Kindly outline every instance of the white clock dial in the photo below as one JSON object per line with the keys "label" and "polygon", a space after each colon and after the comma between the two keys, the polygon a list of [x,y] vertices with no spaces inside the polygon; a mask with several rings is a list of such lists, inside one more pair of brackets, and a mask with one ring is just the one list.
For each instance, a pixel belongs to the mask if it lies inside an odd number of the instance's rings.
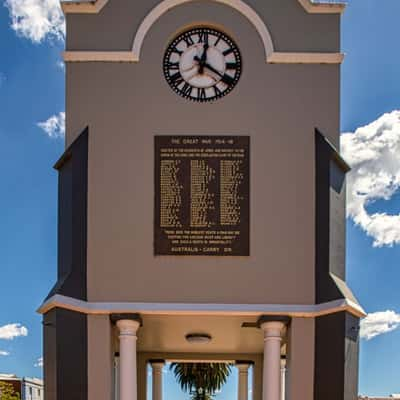
{"label": "white clock dial", "polygon": [[228,94],[236,85],[240,77],[242,64],[240,53],[235,43],[225,34],[214,29],[203,27],[197,27],[184,32],[172,41],[167,50],[164,57],[164,73],[167,81],[174,91],[183,97],[200,102],[216,100]]}

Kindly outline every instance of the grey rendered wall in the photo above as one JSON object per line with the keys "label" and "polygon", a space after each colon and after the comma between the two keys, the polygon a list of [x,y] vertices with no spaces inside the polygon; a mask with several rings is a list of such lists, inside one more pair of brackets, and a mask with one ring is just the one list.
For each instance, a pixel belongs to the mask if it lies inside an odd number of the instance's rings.
{"label": "grey rendered wall", "polygon": [[112,327],[108,315],[89,315],[88,317],[88,400],[108,400],[112,399],[113,389],[113,363],[114,361],[112,343]]}
{"label": "grey rendered wall", "polygon": [[[313,303],[315,298],[314,279],[314,128],[318,127],[334,144],[338,142],[340,68],[335,65],[266,65],[264,50],[257,32],[247,19],[231,8],[211,1],[200,1],[173,8],[153,26],[145,40],[139,64],[101,63],[72,63],[67,65],[67,145],[87,124],[90,128],[89,149],[88,236],[88,301],[205,302],[236,303]],[[251,257],[245,258],[153,257],[153,142],[155,134],[208,134],[251,135]],[[229,96],[213,104],[195,104],[179,98],[167,85],[162,74],[162,57],[169,39],[184,26],[199,22],[221,26],[234,37],[242,52],[244,69],[241,81]],[[310,15],[294,0],[254,0],[249,2],[265,20],[270,29],[277,51],[337,51],[339,46],[339,20],[337,15]],[[111,0],[99,15],[69,15],[67,20],[68,32],[67,50],[125,50],[130,49],[137,26],[157,1]]]}
{"label": "grey rendered wall", "polygon": [[288,399],[305,400],[314,398],[314,354],[315,320],[311,318],[292,318],[288,334],[288,349],[286,388]]}

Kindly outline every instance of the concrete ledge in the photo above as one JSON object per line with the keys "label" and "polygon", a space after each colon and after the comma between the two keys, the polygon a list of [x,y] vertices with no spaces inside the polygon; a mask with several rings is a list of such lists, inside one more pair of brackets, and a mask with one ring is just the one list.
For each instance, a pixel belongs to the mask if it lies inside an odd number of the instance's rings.
{"label": "concrete ledge", "polygon": [[85,314],[94,315],[134,313],[142,314],[173,315],[236,315],[247,316],[276,315],[293,317],[312,318],[345,311],[351,314],[361,318],[366,316],[365,311],[357,304],[347,299],[341,299],[326,303],[315,305],[291,305],[269,304],[214,304],[180,303],[138,303],[128,302],[124,303],[116,302],[88,302],[60,295],[54,295],[42,304],[37,312],[43,315],[54,308],[62,308]]}
{"label": "concrete ledge", "polygon": [[63,58],[65,62],[126,62],[131,63],[140,61],[138,59],[132,51],[68,51],[64,51],[63,54]]}
{"label": "concrete ledge", "polygon": [[[266,62],[273,64],[341,64],[344,59],[344,54],[340,53],[299,53],[273,52],[267,56]],[[131,51],[65,51],[63,54],[63,58],[66,63],[71,62],[111,62],[134,63],[139,62],[139,55]]]}
{"label": "concrete ledge", "polygon": [[267,61],[268,63],[287,64],[341,64],[344,59],[344,53],[300,53],[278,52],[274,52],[268,57]]}

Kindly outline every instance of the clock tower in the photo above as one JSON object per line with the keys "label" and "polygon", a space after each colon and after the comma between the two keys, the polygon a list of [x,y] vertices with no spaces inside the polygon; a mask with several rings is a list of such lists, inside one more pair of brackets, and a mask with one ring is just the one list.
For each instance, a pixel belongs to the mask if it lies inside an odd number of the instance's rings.
{"label": "clock tower", "polygon": [[[147,400],[148,372],[151,367],[152,400],[168,400],[162,389],[162,367],[167,363],[227,363],[238,370],[237,400],[356,400],[358,389],[359,320],[365,314],[346,282],[345,243],[345,176],[349,168],[338,152],[340,111],[340,18],[345,6],[336,0],[323,3],[310,0],[65,0],[62,5],[66,18],[66,150],[55,166],[59,176],[58,280],[40,308],[44,321],[44,362],[46,400]],[[248,391],[250,367],[252,371],[252,392]]]}

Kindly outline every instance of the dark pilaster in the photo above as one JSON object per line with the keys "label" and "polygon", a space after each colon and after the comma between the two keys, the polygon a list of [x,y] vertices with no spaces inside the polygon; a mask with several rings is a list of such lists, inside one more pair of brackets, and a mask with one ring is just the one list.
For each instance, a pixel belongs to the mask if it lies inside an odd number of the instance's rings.
{"label": "dark pilaster", "polygon": [[331,276],[332,273],[344,281],[345,277],[345,174],[350,169],[335,149],[317,129],[315,140],[316,164],[316,189],[315,248],[315,288],[317,304],[343,298],[343,295],[336,285]]}
{"label": "dark pilaster", "polygon": [[359,319],[345,312],[341,312],[316,318],[315,337],[315,364],[314,387],[314,400],[356,400],[358,395],[358,377]]}
{"label": "dark pilaster", "polygon": [[87,315],[63,309],[55,308],[47,313],[44,317],[44,366],[45,396],[46,400],[87,400],[88,396],[88,372]]}
{"label": "dark pilaster", "polygon": [[59,201],[58,224],[58,280],[48,297],[56,294],[60,294],[78,299],[87,300],[87,203],[88,177],[88,130],[87,127],[65,152],[55,166],[59,173]]}

